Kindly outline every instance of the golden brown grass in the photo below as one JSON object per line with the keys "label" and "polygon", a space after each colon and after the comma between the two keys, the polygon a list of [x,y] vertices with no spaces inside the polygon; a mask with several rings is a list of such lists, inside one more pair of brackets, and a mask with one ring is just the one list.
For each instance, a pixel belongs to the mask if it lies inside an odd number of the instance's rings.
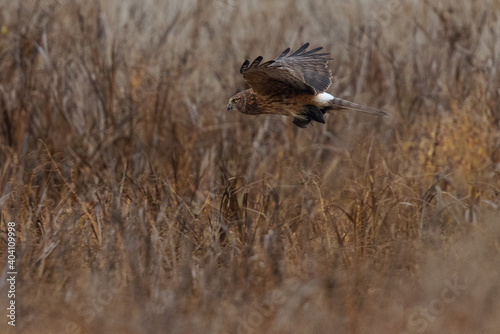
{"label": "golden brown grass", "polygon": [[[2,320],[0,330],[15,333],[407,333],[496,333],[500,325],[500,112],[499,67],[500,1],[441,1],[438,5],[427,1],[260,1],[44,1],[6,1],[0,4],[0,152],[1,264],[6,264],[6,221],[18,222],[17,325],[15,331]],[[298,130],[289,119],[269,116],[252,117],[224,111],[229,96],[246,87],[238,71],[243,60],[263,54],[267,60],[287,47],[297,47],[306,41],[332,52],[334,80],[330,93],[387,111],[392,116],[383,119],[347,112],[329,116],[326,124]],[[6,284],[2,275],[0,302],[6,306]]]}

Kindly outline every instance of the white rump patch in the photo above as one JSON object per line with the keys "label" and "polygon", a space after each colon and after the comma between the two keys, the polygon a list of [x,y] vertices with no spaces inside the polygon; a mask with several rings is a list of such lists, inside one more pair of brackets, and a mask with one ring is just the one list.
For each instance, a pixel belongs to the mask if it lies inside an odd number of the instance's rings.
{"label": "white rump patch", "polygon": [[331,94],[324,92],[317,94],[314,98],[315,101],[321,105],[327,105],[329,101],[333,100],[335,98]]}

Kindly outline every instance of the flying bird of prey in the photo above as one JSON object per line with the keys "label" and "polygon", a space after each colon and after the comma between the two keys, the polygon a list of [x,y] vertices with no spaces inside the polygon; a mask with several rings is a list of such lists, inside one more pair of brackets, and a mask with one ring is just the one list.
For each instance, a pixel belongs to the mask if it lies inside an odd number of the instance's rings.
{"label": "flying bird of prey", "polygon": [[228,111],[236,108],[239,112],[250,115],[265,114],[277,114],[293,117],[293,123],[300,128],[304,128],[312,121],[325,123],[324,115],[327,111],[346,108],[380,116],[388,115],[380,110],[360,105],[331,95],[324,91],[330,86],[332,74],[328,67],[329,53],[318,53],[324,48],[320,47],[308,51],[309,43],[306,43],[293,53],[289,54],[290,48],[285,49],[276,59],[262,63],[263,57],[259,56],[251,63],[247,59],[242,65],[240,71],[250,88],[231,97],[227,106]]}

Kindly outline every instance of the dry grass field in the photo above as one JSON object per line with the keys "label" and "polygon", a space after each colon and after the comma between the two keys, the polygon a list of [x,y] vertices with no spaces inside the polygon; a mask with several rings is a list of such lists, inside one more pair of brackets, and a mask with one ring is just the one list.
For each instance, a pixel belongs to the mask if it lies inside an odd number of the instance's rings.
{"label": "dry grass field", "polygon": [[[0,333],[408,333],[499,333],[500,319],[500,1],[326,0],[305,1],[269,0],[75,1],[63,0],[0,1],[0,285]],[[307,42],[331,52],[334,81],[328,93],[387,111],[391,117],[380,118],[348,111],[327,115],[327,122],[299,130],[289,118],[278,116],[251,116],[225,111],[229,97],[246,87],[238,69],[246,58],[274,58],[287,47],[296,48]],[[16,328],[7,325],[7,223],[17,223]]]}

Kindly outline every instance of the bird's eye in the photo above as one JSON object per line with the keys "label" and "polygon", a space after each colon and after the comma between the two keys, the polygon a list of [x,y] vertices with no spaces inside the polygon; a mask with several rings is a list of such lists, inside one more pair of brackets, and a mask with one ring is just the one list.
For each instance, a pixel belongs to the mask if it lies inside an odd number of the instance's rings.
{"label": "bird's eye", "polygon": [[239,98],[235,98],[234,100],[233,98],[233,103],[238,103],[240,99]]}

